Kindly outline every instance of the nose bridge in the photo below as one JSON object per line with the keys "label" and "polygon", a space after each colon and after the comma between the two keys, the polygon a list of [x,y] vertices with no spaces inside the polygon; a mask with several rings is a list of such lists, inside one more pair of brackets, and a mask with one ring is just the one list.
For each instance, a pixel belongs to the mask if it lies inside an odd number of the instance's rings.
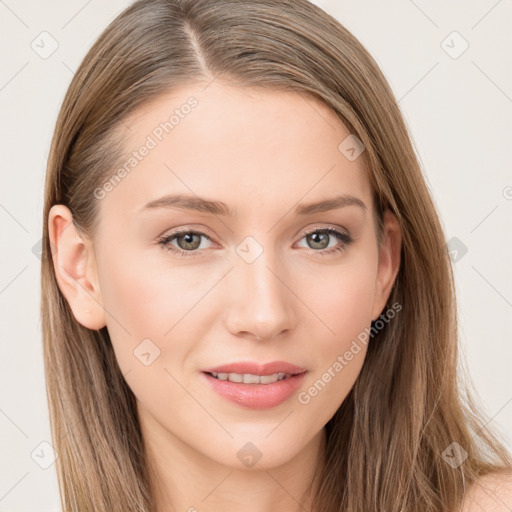
{"label": "nose bridge", "polygon": [[286,285],[287,281],[285,268],[270,247],[264,247],[251,237],[247,237],[236,249],[237,254],[234,271],[230,273],[230,279],[228,285],[231,291],[230,310],[228,316],[228,328],[235,334],[242,332],[248,332],[260,338],[266,338],[278,335],[281,331],[294,328],[295,318],[293,295]]}

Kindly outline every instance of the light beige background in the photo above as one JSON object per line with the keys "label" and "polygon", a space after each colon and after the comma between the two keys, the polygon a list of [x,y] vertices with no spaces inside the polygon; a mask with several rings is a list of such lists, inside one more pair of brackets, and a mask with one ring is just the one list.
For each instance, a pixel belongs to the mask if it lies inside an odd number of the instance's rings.
{"label": "light beige background", "polygon": [[[328,0],[315,2],[335,16],[358,37],[379,63],[392,86],[408,124],[431,191],[445,227],[447,242],[468,248],[454,265],[459,297],[461,347],[486,412],[512,448],[512,386],[510,369],[512,360],[512,240],[512,175],[511,170],[512,100],[511,54],[512,46],[512,2],[508,0],[455,1],[399,0]],[[41,237],[44,171],[53,128],[63,96],[78,64],[103,29],[130,1],[0,0],[0,220],[2,245],[0,271],[0,512],[51,512],[60,510],[54,464],[43,470],[40,464],[51,463],[51,449],[43,443],[51,442],[45,388],[39,318],[40,268],[37,245]],[[53,54],[43,59],[30,45],[52,49],[51,44],[59,44]]]}

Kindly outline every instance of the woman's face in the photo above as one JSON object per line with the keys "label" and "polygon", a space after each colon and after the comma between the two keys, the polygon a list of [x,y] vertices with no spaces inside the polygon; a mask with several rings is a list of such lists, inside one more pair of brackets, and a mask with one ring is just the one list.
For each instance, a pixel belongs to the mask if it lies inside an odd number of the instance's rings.
{"label": "woman's face", "polygon": [[[361,369],[367,349],[361,335],[382,312],[398,269],[397,246],[390,250],[398,234],[394,217],[387,213],[385,243],[379,255],[371,192],[365,177],[360,150],[342,124],[326,106],[311,97],[294,93],[237,88],[215,82],[205,89],[184,86],[125,119],[126,157],[108,184],[101,184],[92,198],[100,212],[93,248],[86,242],[90,257],[86,268],[96,302],[86,297],[69,299],[76,316],[88,328],[107,326],[121,371],[137,399],[141,424],[155,438],[190,447],[195,453],[232,467],[250,467],[249,458],[256,460],[259,468],[275,466],[291,459],[318,436],[350,391]],[[206,375],[205,370],[242,362],[255,363],[254,374],[293,371],[280,364],[266,370],[257,366],[278,361],[293,365],[303,374],[270,384],[235,383]],[[86,302],[90,313],[77,312]]]}

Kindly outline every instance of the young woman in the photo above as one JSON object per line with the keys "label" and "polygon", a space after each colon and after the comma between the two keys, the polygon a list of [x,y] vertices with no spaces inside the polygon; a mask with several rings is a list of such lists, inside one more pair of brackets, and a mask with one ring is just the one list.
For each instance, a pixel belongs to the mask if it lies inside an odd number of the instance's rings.
{"label": "young woman", "polygon": [[457,322],[452,270],[443,231],[394,97],[378,66],[354,36],[321,9],[303,0],[140,0],[117,17],[94,44],[75,75],[63,103],[52,142],[46,181],[42,273],[42,318],[48,393],[61,496],[65,512],[198,510],[291,511],[448,511],[511,510],[511,456],[485,423],[457,373]]}

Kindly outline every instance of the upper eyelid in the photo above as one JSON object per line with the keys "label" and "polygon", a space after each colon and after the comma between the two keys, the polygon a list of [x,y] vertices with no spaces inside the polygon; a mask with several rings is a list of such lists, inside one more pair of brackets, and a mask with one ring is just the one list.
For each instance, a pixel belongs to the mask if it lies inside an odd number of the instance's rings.
{"label": "upper eyelid", "polygon": [[[338,231],[342,234],[346,234],[348,237],[349,233],[345,228],[344,228],[325,225],[320,227],[316,227],[306,230],[303,235],[304,236],[313,232],[320,231],[326,231],[333,230]],[[332,234],[334,233],[329,233]]]}
{"label": "upper eyelid", "polygon": [[[182,234],[191,233],[200,235],[212,240],[212,236],[205,232],[199,229],[191,228],[181,228],[166,235],[161,235],[158,239],[171,239]],[[313,232],[325,230],[331,230],[333,229],[349,236],[350,236],[349,231],[345,228],[340,227],[336,226],[326,225],[316,226],[306,230],[303,234],[301,238]]]}

